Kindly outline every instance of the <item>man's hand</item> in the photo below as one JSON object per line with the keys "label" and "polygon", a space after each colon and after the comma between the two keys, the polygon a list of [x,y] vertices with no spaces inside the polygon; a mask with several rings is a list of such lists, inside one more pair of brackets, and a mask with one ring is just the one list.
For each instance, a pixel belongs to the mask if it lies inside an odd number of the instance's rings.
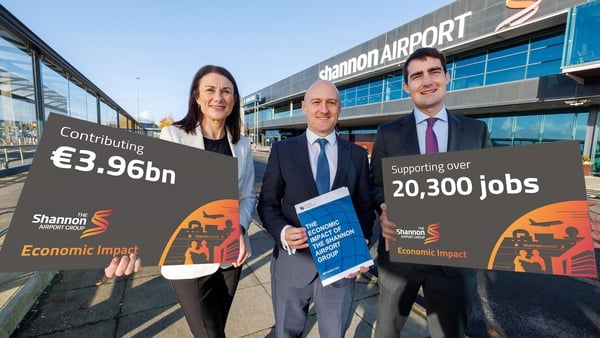
{"label": "man's hand", "polygon": [[387,204],[383,203],[379,206],[381,207],[380,222],[381,227],[382,235],[385,240],[385,250],[389,252],[389,244],[388,240],[395,241],[396,239],[396,231],[397,227],[396,224],[388,220],[387,215],[387,210],[386,205]]}
{"label": "man's hand", "polygon": [[[351,279],[355,279],[359,272],[360,273],[367,273],[365,272],[369,271],[369,267],[361,266],[359,267],[359,271],[351,273],[346,276],[346,278]],[[366,238],[365,241],[368,247],[369,242],[368,238],[367,240]]]}
{"label": "man's hand", "polygon": [[348,279],[355,279],[359,272],[360,273],[365,273],[369,271],[369,269],[368,267],[360,266],[359,269],[359,271],[352,273],[348,274],[346,277]]}
{"label": "man's hand", "polygon": [[284,237],[287,243],[289,248],[294,249],[303,249],[309,247],[308,243],[308,239],[306,229],[302,227],[288,227],[285,231]]}

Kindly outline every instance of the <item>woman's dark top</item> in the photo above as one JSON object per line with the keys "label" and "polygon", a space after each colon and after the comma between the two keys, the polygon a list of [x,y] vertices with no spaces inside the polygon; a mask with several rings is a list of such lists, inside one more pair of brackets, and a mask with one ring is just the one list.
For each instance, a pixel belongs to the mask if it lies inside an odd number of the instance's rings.
{"label": "woman's dark top", "polygon": [[226,155],[231,156],[233,156],[227,137],[227,135],[224,136],[224,137],[218,140],[214,140],[203,137],[205,148],[205,150]]}

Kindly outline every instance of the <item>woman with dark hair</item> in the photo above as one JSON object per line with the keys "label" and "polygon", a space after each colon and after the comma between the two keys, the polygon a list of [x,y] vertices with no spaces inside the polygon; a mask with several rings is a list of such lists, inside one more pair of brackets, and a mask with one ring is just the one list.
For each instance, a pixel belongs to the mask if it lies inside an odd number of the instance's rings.
{"label": "woman with dark hair", "polygon": [[[199,126],[205,128],[207,124],[212,123],[211,120],[207,120],[205,115],[211,113],[207,106],[206,112],[203,112],[201,105],[200,98],[202,91],[200,87],[200,81],[207,75],[214,77],[223,77],[230,82],[229,91],[226,96],[232,100],[229,104],[233,105],[226,111],[219,115],[219,121],[218,125],[223,124],[217,128],[217,133],[230,133],[231,143],[235,144],[240,140],[241,130],[240,94],[236,83],[229,71],[222,67],[212,65],[208,65],[201,68],[195,75],[192,81],[188,103],[188,111],[186,116],[181,120],[174,123],[175,126],[178,126],[187,133],[194,135]],[[211,95],[215,92],[211,91],[209,92]]]}
{"label": "woman with dark hair", "polygon": [[[185,117],[171,126],[163,127],[160,134],[161,139],[219,153],[237,158],[238,168],[240,239],[240,251],[236,263],[226,264],[162,265],[161,274],[171,282],[191,330],[195,337],[225,337],[225,327],[227,318],[240,277],[242,265],[249,255],[250,251],[247,231],[255,207],[256,197],[254,190],[254,168],[250,143],[249,139],[241,135],[240,93],[233,77],[224,67],[208,65],[201,68],[194,76],[191,86],[187,113]],[[127,275],[140,270],[141,263],[138,257],[126,256],[112,261],[110,266],[105,269],[107,277]]]}

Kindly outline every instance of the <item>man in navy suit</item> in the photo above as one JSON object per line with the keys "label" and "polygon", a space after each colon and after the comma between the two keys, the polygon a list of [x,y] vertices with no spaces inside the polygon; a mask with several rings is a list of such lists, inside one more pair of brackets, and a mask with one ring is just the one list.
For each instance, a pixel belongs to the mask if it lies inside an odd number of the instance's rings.
{"label": "man in navy suit", "polygon": [[328,164],[329,178],[325,188],[333,190],[344,186],[348,188],[366,241],[370,238],[375,215],[370,202],[368,175],[369,170],[367,152],[362,148],[336,135],[335,129],[341,108],[339,92],[331,82],[318,80],[309,87],[302,103],[302,109],[307,121],[307,130],[302,135],[284,140],[273,144],[263,180],[257,209],[263,225],[275,240],[271,262],[272,297],[275,317],[275,329],[277,338],[301,337],[304,331],[310,302],[314,302],[317,317],[320,337],[343,338],[351,319],[355,273],[330,285],[323,287],[310,251],[306,231],[301,225],[294,208],[295,204],[319,196],[319,191],[315,182],[321,147],[319,139],[325,139],[324,148]]}
{"label": "man in navy suit", "polygon": [[[371,171],[372,197],[375,207],[380,214],[381,233],[377,259],[379,278],[378,320],[376,324],[375,336],[379,338],[398,338],[421,286],[422,287],[426,304],[428,328],[431,337],[463,337],[467,326],[470,303],[476,293],[476,275],[474,270],[418,264],[390,262],[388,242],[396,239],[396,224],[387,218],[383,189],[382,158],[409,155],[423,154],[427,152],[443,152],[484,148],[491,146],[486,123],[474,119],[449,113],[446,109],[443,101],[446,94],[446,86],[450,80],[445,56],[435,48],[421,48],[412,53],[406,60],[403,72],[404,80],[403,89],[410,94],[414,105],[414,111],[409,115],[380,125],[375,139],[371,161]],[[427,126],[431,123],[433,131]],[[428,151],[429,144],[433,150]]]}

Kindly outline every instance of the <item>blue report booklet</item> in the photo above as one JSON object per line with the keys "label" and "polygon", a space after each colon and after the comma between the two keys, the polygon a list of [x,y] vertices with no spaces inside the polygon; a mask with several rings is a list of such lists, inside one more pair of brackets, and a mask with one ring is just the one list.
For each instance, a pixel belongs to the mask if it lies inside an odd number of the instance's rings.
{"label": "blue report booklet", "polygon": [[309,246],[321,280],[324,286],[346,277],[350,273],[357,272],[360,266],[368,267],[374,264],[367,245],[347,187],[342,187],[296,205],[295,208],[302,226],[306,228],[309,240]]}

